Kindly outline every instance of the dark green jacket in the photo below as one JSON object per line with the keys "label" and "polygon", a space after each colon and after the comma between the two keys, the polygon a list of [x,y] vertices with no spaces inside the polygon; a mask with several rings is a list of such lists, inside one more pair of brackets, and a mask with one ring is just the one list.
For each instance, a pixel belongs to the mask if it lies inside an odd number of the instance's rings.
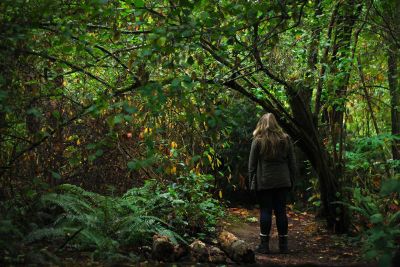
{"label": "dark green jacket", "polygon": [[274,158],[260,153],[261,145],[259,139],[254,138],[252,142],[248,166],[249,176],[250,180],[256,174],[256,190],[260,190],[276,188],[292,187],[293,186],[296,173],[296,164],[293,144],[289,136],[288,139],[288,145],[285,150],[283,145],[279,153]]}

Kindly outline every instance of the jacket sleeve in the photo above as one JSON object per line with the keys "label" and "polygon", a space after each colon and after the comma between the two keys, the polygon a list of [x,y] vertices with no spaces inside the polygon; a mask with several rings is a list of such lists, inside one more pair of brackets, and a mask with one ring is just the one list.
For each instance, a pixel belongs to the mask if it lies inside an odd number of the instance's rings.
{"label": "jacket sleeve", "polygon": [[297,175],[297,170],[296,159],[295,155],[294,146],[292,141],[290,137],[289,138],[289,145],[288,158],[288,162],[290,174],[291,183],[293,188]]}
{"label": "jacket sleeve", "polygon": [[[253,139],[250,152],[248,164],[248,172],[249,176],[248,177],[248,181],[250,181],[250,178],[257,173],[257,168],[259,153],[259,145],[256,139]],[[248,182],[247,185],[249,184]]]}

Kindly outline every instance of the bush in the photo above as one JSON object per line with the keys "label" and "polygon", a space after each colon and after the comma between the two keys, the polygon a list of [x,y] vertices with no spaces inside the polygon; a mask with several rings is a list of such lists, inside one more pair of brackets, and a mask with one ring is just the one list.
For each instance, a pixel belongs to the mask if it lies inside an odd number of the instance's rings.
{"label": "bush", "polygon": [[130,189],[123,197],[139,206],[146,205],[148,214],[161,218],[171,226],[181,235],[186,236],[203,236],[213,233],[218,220],[223,214],[223,210],[218,201],[213,198],[210,192],[212,188],[211,183],[214,178],[210,175],[199,175],[192,173],[187,175],[178,177],[175,182],[171,182],[165,185],[153,180],[146,181],[145,186],[141,188]]}
{"label": "bush", "polygon": [[[143,186],[131,189],[119,197],[107,196],[87,191],[75,185],[65,184],[58,186],[54,191],[35,198],[37,202],[31,203],[29,219],[16,225],[14,222],[19,220],[15,213],[0,218],[0,233],[2,238],[0,244],[3,260],[15,262],[12,255],[20,255],[24,253],[22,247],[9,244],[22,244],[25,248],[34,246],[38,251],[40,245],[44,243],[56,252],[67,247],[80,250],[91,251],[93,259],[115,261],[119,259],[126,261],[137,261],[137,256],[132,253],[132,249],[151,244],[153,234],[167,235],[174,244],[187,243],[191,238],[206,237],[212,237],[218,220],[223,214],[223,210],[217,200],[213,199],[211,193],[213,177],[209,175],[199,175],[192,173],[185,176],[178,177],[175,182],[163,183],[156,180],[147,180]],[[14,206],[13,210],[27,210],[27,206],[23,206],[20,202],[21,207]]]}
{"label": "bush", "polygon": [[348,206],[351,210],[355,212],[355,218],[359,219],[358,222],[362,228],[360,233],[360,237],[363,244],[364,257],[368,260],[378,260],[381,266],[389,266],[394,253],[399,246],[400,230],[400,212],[398,200],[398,196],[400,192],[400,180],[391,179],[393,180],[386,180],[382,185],[380,195],[372,194],[358,187],[353,190],[352,203],[342,203]]}

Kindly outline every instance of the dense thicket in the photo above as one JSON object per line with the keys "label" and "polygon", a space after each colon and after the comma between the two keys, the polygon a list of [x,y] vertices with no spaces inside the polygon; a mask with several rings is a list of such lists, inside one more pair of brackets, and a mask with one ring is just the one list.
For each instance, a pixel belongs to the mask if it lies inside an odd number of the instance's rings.
{"label": "dense thicket", "polygon": [[[349,203],[365,217],[362,222],[375,258],[379,254],[382,240],[391,236],[383,251],[393,251],[398,233],[391,230],[398,222],[398,185],[400,162],[400,95],[399,70],[400,2],[395,0],[305,1],[198,1],[88,0],[84,1],[50,0],[24,1],[7,0],[0,2],[0,164],[2,211],[2,227],[8,230],[12,221],[54,199],[54,190],[81,190],[66,184],[72,184],[110,197],[88,193],[88,199],[73,198],[68,191],[64,196],[66,204],[60,200],[50,205],[54,217],[64,214],[71,221],[57,220],[57,236],[76,234],[80,239],[89,238],[84,231],[100,231],[95,225],[83,226],[76,221],[85,221],[76,205],[86,209],[89,217],[99,210],[87,202],[94,197],[105,199],[104,215],[112,202],[117,204],[116,215],[131,220],[124,210],[129,188],[141,188],[146,192],[145,181],[151,180],[163,196],[187,214],[192,209],[209,218],[191,230],[191,223],[177,215],[175,223],[166,222],[165,214],[153,214],[150,207],[133,204],[141,216],[151,216],[151,234],[159,230],[176,231],[177,236],[209,233],[221,211],[210,195],[221,198],[227,193],[235,196],[245,185],[248,148],[252,130],[260,114],[273,112],[301,151],[299,166],[302,171],[297,186],[295,201],[309,200],[309,205],[319,207],[330,229],[336,232],[347,232],[355,224],[350,218]],[[16,239],[49,224],[37,217],[34,225],[12,230],[11,235]],[[117,247],[124,237],[114,237],[96,244],[104,250]],[[137,217],[138,223],[147,223],[147,217]],[[25,208],[10,212],[16,206]]]}

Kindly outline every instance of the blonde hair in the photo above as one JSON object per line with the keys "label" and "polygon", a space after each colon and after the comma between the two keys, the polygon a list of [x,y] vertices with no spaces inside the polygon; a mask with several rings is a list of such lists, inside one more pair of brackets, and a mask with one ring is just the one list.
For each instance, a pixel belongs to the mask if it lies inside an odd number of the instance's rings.
{"label": "blonde hair", "polygon": [[275,117],[272,113],[266,113],[260,118],[254,131],[253,132],[253,138],[258,139],[261,143],[261,148],[260,153],[272,157],[274,157],[283,152],[287,150],[288,144],[288,136],[283,130],[278,123]]}

